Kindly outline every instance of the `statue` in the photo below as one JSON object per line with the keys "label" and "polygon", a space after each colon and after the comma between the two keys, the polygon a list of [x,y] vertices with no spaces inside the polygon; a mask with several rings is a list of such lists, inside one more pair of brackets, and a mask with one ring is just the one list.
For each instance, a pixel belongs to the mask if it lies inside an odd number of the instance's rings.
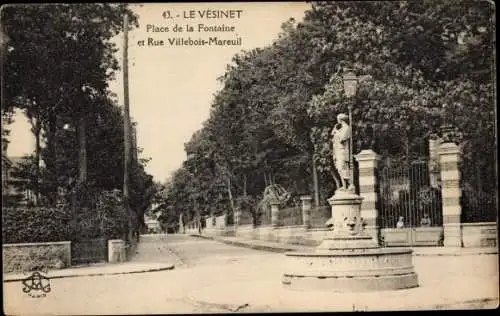
{"label": "statue", "polygon": [[258,208],[262,210],[264,210],[269,207],[270,202],[273,201],[277,201],[281,203],[286,203],[290,198],[290,193],[280,185],[276,184],[271,184],[266,187],[264,191],[262,200],[258,203]]}
{"label": "statue", "polygon": [[[271,211],[271,202],[278,202],[281,204],[287,203],[291,199],[291,194],[284,188],[278,184],[272,184],[267,186],[266,185],[261,201],[257,205],[258,214],[257,217],[264,213]],[[254,216],[254,221],[258,221],[257,220]]]}
{"label": "statue", "polygon": [[332,131],[333,153],[333,159],[335,168],[340,178],[334,173],[334,178],[338,189],[347,190],[348,186],[348,181],[352,181],[350,173],[350,149],[351,127],[347,123],[348,118],[346,114],[339,114],[337,117],[337,123]]}

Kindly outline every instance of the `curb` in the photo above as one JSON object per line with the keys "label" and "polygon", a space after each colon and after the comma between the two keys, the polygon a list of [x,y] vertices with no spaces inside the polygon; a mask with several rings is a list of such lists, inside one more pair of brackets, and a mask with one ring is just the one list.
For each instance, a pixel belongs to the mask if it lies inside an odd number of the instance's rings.
{"label": "curb", "polygon": [[[198,235],[194,234],[190,234],[190,236],[205,239],[212,240],[226,244],[235,246],[248,248],[250,249],[266,251],[278,253],[283,253],[292,251],[303,250],[297,248],[291,247],[281,246],[273,246],[254,244],[246,242],[238,241],[233,241],[221,238],[215,238],[217,237]],[[466,251],[468,250],[461,251],[445,252],[447,251],[437,252],[419,252],[417,247],[411,248],[414,256],[456,256],[479,255],[485,255],[498,254],[498,250],[494,249],[481,249],[477,251]]]}
{"label": "curb", "polygon": [[257,250],[259,250],[278,253],[283,253],[298,250],[297,248],[289,247],[279,247],[263,245],[247,243],[238,241],[234,241],[223,239],[221,239],[209,236],[195,235],[189,235],[191,236],[215,241],[230,245],[241,247]]}
{"label": "curb", "polygon": [[487,250],[476,252],[452,252],[448,253],[444,252],[438,253],[419,253],[414,250],[413,255],[416,256],[458,256],[479,255],[485,255],[498,254],[498,251],[494,250]]}
{"label": "curb", "polygon": [[222,242],[226,244],[231,245],[248,248],[250,249],[259,250],[278,253],[282,253],[296,250],[297,249],[291,248],[279,248],[271,246],[261,245],[251,244],[247,244],[242,242],[223,240],[215,240]]}
{"label": "curb", "polygon": [[[455,308],[458,309],[472,308],[475,309],[497,309],[499,305],[499,297],[484,297],[486,298],[475,299],[462,301],[458,301],[454,303],[446,303],[433,305],[428,309],[437,310],[445,310],[443,309],[450,310],[457,306],[461,308]],[[489,307],[479,306],[475,306],[473,305],[480,304],[484,305],[493,303],[497,305]]]}
{"label": "curb", "polygon": [[[144,269],[135,271],[115,272],[99,272],[91,273],[93,272],[81,274],[59,275],[47,276],[48,279],[54,279],[69,278],[80,277],[99,276],[110,275],[133,274],[139,273],[156,272],[160,271],[173,270],[175,267],[175,265],[170,265],[162,267]],[[23,277],[16,276],[10,277],[3,277],[3,283],[22,281],[26,279],[30,275]]]}

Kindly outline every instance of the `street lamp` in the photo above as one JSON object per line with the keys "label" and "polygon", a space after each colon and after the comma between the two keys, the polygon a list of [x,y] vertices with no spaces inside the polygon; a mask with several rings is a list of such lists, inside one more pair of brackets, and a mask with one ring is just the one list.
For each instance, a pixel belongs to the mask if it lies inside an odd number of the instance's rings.
{"label": "street lamp", "polygon": [[76,131],[74,127],[71,124],[68,123],[64,124],[63,129],[63,130],[71,132],[75,132]]}
{"label": "street lamp", "polygon": [[[347,98],[352,99],[356,95],[358,83],[358,78],[354,72],[345,70],[346,71],[343,76],[343,80],[344,92]],[[353,131],[352,110],[353,100],[349,100],[348,109],[349,121],[351,128],[351,134],[349,148],[349,160],[351,179],[349,186],[349,190],[353,191],[355,190],[354,181],[354,175],[353,152]]]}

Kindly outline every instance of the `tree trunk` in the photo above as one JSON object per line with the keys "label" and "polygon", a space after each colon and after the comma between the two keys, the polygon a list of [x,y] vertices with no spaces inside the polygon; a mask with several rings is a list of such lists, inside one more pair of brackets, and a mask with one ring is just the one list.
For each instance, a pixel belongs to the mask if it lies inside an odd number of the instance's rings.
{"label": "tree trunk", "polygon": [[320,201],[319,194],[319,186],[318,177],[315,159],[314,160],[314,156],[312,156],[312,173],[313,177],[314,193],[314,202],[316,207],[319,207],[319,199]]}
{"label": "tree trunk", "polygon": [[78,122],[78,135],[79,157],[79,162],[78,160],[79,168],[79,183],[85,183],[87,179],[87,162],[86,139],[86,125],[85,118],[81,117]]}
{"label": "tree trunk", "polygon": [[244,179],[243,194],[244,197],[248,196],[247,195],[247,178],[246,174],[243,175]]}
{"label": "tree trunk", "polygon": [[34,127],[35,137],[35,169],[34,190],[34,205],[37,206],[39,201],[40,192],[39,188],[40,176],[40,154],[41,148],[40,143],[41,125],[38,119],[37,118],[37,122],[36,122]]}
{"label": "tree trunk", "polygon": [[50,205],[54,205],[56,201],[57,197],[57,172],[55,143],[56,141],[56,122],[57,118],[55,113],[50,113],[49,116],[47,130],[47,156],[44,162],[49,176],[46,183],[47,189],[47,195],[48,201]]}
{"label": "tree trunk", "polygon": [[231,183],[230,178],[231,177],[227,176],[227,186],[228,196],[230,201],[231,209],[234,215],[235,212],[235,209],[234,202],[231,189]]}

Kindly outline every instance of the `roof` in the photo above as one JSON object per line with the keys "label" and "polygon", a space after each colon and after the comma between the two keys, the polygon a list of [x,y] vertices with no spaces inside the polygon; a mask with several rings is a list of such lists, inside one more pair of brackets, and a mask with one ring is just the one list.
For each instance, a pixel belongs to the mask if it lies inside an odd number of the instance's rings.
{"label": "roof", "polygon": [[13,164],[12,160],[7,157],[3,155],[2,156],[2,167],[5,164],[9,166],[9,167]]}
{"label": "roof", "polygon": [[26,157],[22,156],[14,156],[16,157],[11,157],[9,158],[13,165],[16,165],[20,163],[25,160],[26,160]]}

